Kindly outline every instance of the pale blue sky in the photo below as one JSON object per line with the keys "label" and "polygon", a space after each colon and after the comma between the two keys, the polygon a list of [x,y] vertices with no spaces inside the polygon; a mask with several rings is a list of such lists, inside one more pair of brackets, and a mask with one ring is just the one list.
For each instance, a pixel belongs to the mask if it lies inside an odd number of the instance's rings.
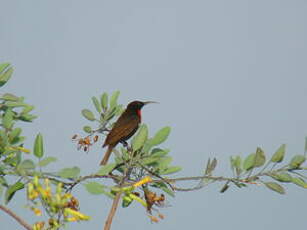
{"label": "pale blue sky", "polygon": [[[161,103],[144,108],[143,121],[149,125],[151,133],[166,125],[172,126],[172,133],[164,146],[170,148],[175,163],[185,168],[179,175],[200,175],[208,157],[216,156],[219,160],[217,175],[229,175],[229,156],[236,154],[247,155],[260,146],[269,154],[273,153],[281,143],[286,143],[290,155],[302,153],[307,129],[307,111],[306,107],[307,85],[307,2],[303,0],[251,0],[179,1],[166,0],[94,1],[68,0],[64,1],[6,0],[1,3],[0,26],[0,62],[9,61],[15,66],[14,77],[3,90],[25,96],[29,102],[36,106],[35,113],[40,116],[33,125],[25,125],[25,133],[31,137],[26,144],[32,145],[33,137],[39,130],[44,135],[47,154],[58,157],[57,167],[81,166],[84,174],[96,171],[104,150],[96,147],[87,155],[77,151],[69,138],[87,123],[80,115],[80,110],[86,107],[93,108],[89,99],[106,91],[121,90],[120,102],[126,104],[134,99],[159,101]],[[221,186],[214,185],[202,190],[191,193],[177,193],[176,199],[168,199],[171,206],[162,210],[167,218],[158,224],[150,224],[143,208],[136,204],[127,209],[120,209],[116,216],[113,229],[222,229],[247,229],[251,230],[266,229],[303,229],[306,225],[306,191],[291,185],[287,186],[287,195],[281,196],[262,187],[255,186],[239,190],[233,187],[223,195],[218,192]],[[90,223],[71,224],[68,229],[102,229],[111,201],[103,196],[89,196],[80,185],[75,194],[80,198],[82,211],[94,217]],[[34,220],[32,214],[21,206],[24,197],[20,194],[9,206],[21,215]],[[21,229],[15,222],[0,212],[0,220],[5,229]]]}

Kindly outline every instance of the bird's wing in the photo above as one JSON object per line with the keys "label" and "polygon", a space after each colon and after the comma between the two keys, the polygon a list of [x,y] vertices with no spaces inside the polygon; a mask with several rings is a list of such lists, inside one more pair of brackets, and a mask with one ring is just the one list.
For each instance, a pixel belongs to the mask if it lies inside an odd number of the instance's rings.
{"label": "bird's wing", "polygon": [[121,119],[122,117],[119,118],[114,125],[112,129],[109,133],[107,137],[103,146],[110,145],[115,145],[121,141],[126,140],[129,138],[137,131],[140,121],[139,117],[135,116],[133,116],[129,118],[131,119]]}

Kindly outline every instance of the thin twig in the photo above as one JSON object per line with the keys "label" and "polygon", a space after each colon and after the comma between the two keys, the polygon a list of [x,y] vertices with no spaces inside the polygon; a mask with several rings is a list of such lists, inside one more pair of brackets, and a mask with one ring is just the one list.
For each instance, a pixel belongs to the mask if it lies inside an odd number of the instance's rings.
{"label": "thin twig", "polygon": [[70,192],[75,186],[84,181],[88,179],[105,178],[112,178],[113,180],[117,179],[117,177],[113,175],[98,175],[94,174],[92,175],[84,176],[79,178],[74,182],[63,184],[67,186],[66,192]]}
{"label": "thin twig", "polygon": [[141,167],[142,168],[149,173],[154,176],[160,179],[165,183],[168,184],[173,191],[175,190],[173,184],[172,186],[169,182],[159,175],[146,167],[139,162],[138,163]]}
{"label": "thin twig", "polygon": [[8,208],[2,205],[0,205],[0,209],[9,215],[14,219],[21,225],[26,229],[29,230],[33,230],[33,228],[26,222],[20,217],[18,216],[12,211]]}

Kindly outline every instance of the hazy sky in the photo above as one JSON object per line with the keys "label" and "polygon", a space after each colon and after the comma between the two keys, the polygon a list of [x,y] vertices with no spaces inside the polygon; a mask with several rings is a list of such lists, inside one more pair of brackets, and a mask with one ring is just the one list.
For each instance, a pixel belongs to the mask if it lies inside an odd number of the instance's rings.
{"label": "hazy sky", "polygon": [[[175,165],[180,165],[185,169],[178,175],[200,175],[208,157],[218,157],[219,163],[216,175],[230,175],[229,156],[237,154],[246,155],[254,151],[258,145],[271,155],[282,143],[287,143],[288,159],[295,154],[302,153],[307,132],[307,111],[306,107],[307,85],[307,2],[303,0],[246,0],[182,1],[178,0],[106,1],[56,0],[50,1],[26,0],[3,0],[1,4],[0,25],[0,62],[9,61],[14,65],[15,71],[12,79],[2,91],[9,92],[26,97],[27,101],[37,106],[35,112],[40,117],[32,124],[23,126],[28,137],[27,146],[31,147],[36,132],[43,132],[47,155],[59,157],[59,161],[51,170],[77,165],[83,169],[82,174],[96,172],[104,151],[98,146],[87,154],[78,151],[70,139],[74,133],[81,133],[82,126],[89,123],[79,114],[82,108],[93,108],[90,98],[104,92],[121,91],[120,103],[125,104],[135,99],[159,101],[161,103],[144,108],[143,121],[149,125],[151,134],[166,125],[172,126],[172,132],[167,142],[162,145],[171,149]],[[306,229],[306,191],[293,185],[287,185],[287,195],[281,196],[261,186],[253,186],[239,190],[233,187],[223,195],[219,193],[221,183],[196,192],[177,194],[175,199],[169,198],[170,207],[160,210],[167,218],[158,224],[151,224],[143,208],[137,203],[126,209],[119,209],[112,229],[221,229],[280,229]],[[94,218],[90,222],[71,224],[68,229],[102,229],[112,201],[104,196],[89,196],[80,185],[74,194],[79,197],[82,211]],[[24,207],[24,193],[8,205],[19,214],[34,222],[35,217]],[[22,229],[16,223],[0,212],[1,229]]]}

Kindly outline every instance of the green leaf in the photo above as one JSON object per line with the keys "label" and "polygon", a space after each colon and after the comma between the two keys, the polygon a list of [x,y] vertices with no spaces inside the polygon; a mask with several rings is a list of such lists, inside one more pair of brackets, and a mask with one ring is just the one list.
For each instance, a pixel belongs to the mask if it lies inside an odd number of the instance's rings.
{"label": "green leaf", "polygon": [[43,157],[44,153],[43,141],[43,137],[40,132],[36,137],[34,145],[34,155],[38,158],[39,158]]}
{"label": "green leaf", "polygon": [[297,177],[293,177],[292,179],[292,183],[293,183],[301,187],[306,188],[307,188],[307,186],[306,182],[302,179]]}
{"label": "green leaf", "polygon": [[92,101],[98,113],[101,113],[101,107],[99,102],[97,98],[93,96],[92,99]]}
{"label": "green leaf", "polygon": [[255,160],[254,167],[262,167],[260,166],[264,165],[265,161],[265,155],[263,150],[259,147],[258,147],[256,151]]}
{"label": "green leaf", "polygon": [[265,183],[266,187],[280,194],[285,194],[285,191],[283,187],[277,183],[275,182],[265,182],[264,185]]}
{"label": "green leaf", "polygon": [[242,160],[240,156],[234,156],[236,157],[232,157],[230,158],[231,164],[232,171],[233,170],[235,170],[236,174],[239,175],[240,175],[242,171],[241,164],[242,164]]}
{"label": "green leaf", "polygon": [[174,166],[170,167],[166,169],[159,174],[163,175],[166,175],[176,173],[182,170],[182,168],[178,166]]}
{"label": "green leaf", "polygon": [[254,168],[255,159],[255,155],[257,154],[253,153],[249,155],[248,155],[246,159],[244,160],[243,165],[244,170],[248,171],[252,169],[253,168]]}
{"label": "green leaf", "polygon": [[283,159],[285,154],[286,146],[285,144],[282,144],[274,154],[271,159],[271,162],[275,162],[280,163]]}
{"label": "green leaf", "polygon": [[144,165],[151,165],[158,162],[160,159],[160,157],[147,157],[143,159],[142,159],[141,163]]}
{"label": "green leaf", "polygon": [[92,128],[89,126],[84,126],[83,129],[86,133],[92,133]]}
{"label": "green leaf", "polygon": [[4,188],[1,184],[0,186],[0,197],[2,197],[3,192]]}
{"label": "green leaf", "polygon": [[32,122],[35,118],[36,120],[37,116],[30,114],[23,114],[19,117],[17,118],[19,119],[26,122]]}
{"label": "green leaf", "polygon": [[94,121],[95,119],[95,117],[93,113],[91,113],[93,112],[87,109],[83,109],[81,113],[82,113],[82,114],[86,119],[90,121]]}
{"label": "green leaf", "polygon": [[227,182],[226,182],[222,188],[221,187],[220,193],[223,193],[227,191],[230,186],[229,186]]}
{"label": "green leaf", "polygon": [[37,164],[41,167],[44,167],[53,162],[57,161],[57,158],[53,157],[47,157],[43,159]]}
{"label": "green leaf", "polygon": [[24,142],[24,140],[27,138],[23,136],[20,136],[16,137],[9,142],[13,145],[17,145],[16,144]]}
{"label": "green leaf", "polygon": [[0,66],[0,74],[2,74],[2,72],[10,66],[10,63],[1,63]]}
{"label": "green leaf", "polygon": [[35,107],[30,105],[26,105],[22,111],[21,113],[24,114],[26,114],[32,111]]}
{"label": "green leaf", "polygon": [[5,176],[0,176],[0,185],[7,187],[8,187],[8,184],[5,178],[3,177]]}
{"label": "green leaf", "polygon": [[118,116],[122,114],[124,110],[122,105],[117,105],[116,108],[115,115]]}
{"label": "green leaf", "polygon": [[97,175],[103,176],[107,175],[114,169],[117,164],[115,163],[111,163],[109,164],[108,164],[104,166],[101,167],[97,173]]}
{"label": "green leaf", "polygon": [[6,102],[5,105],[8,107],[16,108],[19,107],[25,107],[28,105],[22,102],[16,102],[8,101],[10,102]]}
{"label": "green leaf", "polygon": [[11,199],[12,199],[14,195],[17,191],[22,189],[24,188],[24,184],[21,182],[19,181],[14,184],[8,187],[5,193],[5,204],[8,204]]}
{"label": "green leaf", "polygon": [[298,155],[294,156],[291,160],[291,161],[289,165],[291,169],[296,169],[300,167],[302,163],[304,163],[306,159],[304,155]]}
{"label": "green leaf", "polygon": [[115,107],[117,104],[117,100],[120,94],[120,91],[116,91],[111,95],[110,102],[110,108]]}
{"label": "green leaf", "polygon": [[276,174],[270,174],[271,177],[276,180],[282,182],[286,183],[291,182],[292,182],[292,177],[291,175],[287,173],[282,173],[278,174],[274,173]]}
{"label": "green leaf", "polygon": [[0,73],[0,87],[1,87],[5,84],[6,84],[9,79],[10,79],[13,72],[13,68],[11,67],[7,68],[7,67],[5,68],[6,70]]}
{"label": "green leaf", "polygon": [[166,169],[172,161],[172,157],[164,157],[163,159],[162,157],[158,163],[158,167],[160,171],[162,171]]}
{"label": "green leaf", "polygon": [[62,169],[59,173],[58,171],[58,176],[60,176],[64,178],[77,178],[79,176],[80,172],[80,168],[75,166],[75,167],[70,168],[66,168]]}
{"label": "green leaf", "polygon": [[16,128],[12,130],[9,134],[9,139],[11,143],[15,141],[16,137],[17,139],[20,134],[21,134],[22,130],[21,128]]}
{"label": "green leaf", "polygon": [[143,146],[147,139],[148,135],[148,129],[146,125],[144,123],[140,128],[136,136],[133,138],[132,143],[132,147],[134,151],[137,151],[138,150]]}
{"label": "green leaf", "polygon": [[169,152],[171,150],[165,149],[164,150],[159,148],[154,148],[151,152],[151,156],[154,157],[162,157],[166,156]]}
{"label": "green leaf", "polygon": [[20,151],[16,150],[18,151],[13,151],[11,156],[10,156],[5,159],[4,160],[3,162],[8,165],[10,165],[14,167],[18,165],[21,161],[21,151]]}
{"label": "green leaf", "polygon": [[84,185],[84,186],[89,193],[95,195],[104,194],[105,192],[104,187],[105,189],[105,186],[99,183],[95,182],[89,182],[85,184]]}
{"label": "green leaf", "polygon": [[7,145],[8,139],[6,132],[5,133],[4,129],[0,129],[0,136],[1,140],[0,145],[4,147]]}
{"label": "green leaf", "polygon": [[234,170],[235,170],[236,167],[235,162],[236,157],[234,156],[230,156],[230,161],[231,169]]}
{"label": "green leaf", "polygon": [[9,93],[6,93],[0,98],[7,101],[14,101],[15,102],[19,100],[19,98],[18,97],[14,95]]}
{"label": "green leaf", "polygon": [[211,159],[209,158],[207,163],[205,171],[205,175],[211,175],[214,170],[215,169],[217,165],[217,161],[215,157],[211,162]]}
{"label": "green leaf", "polygon": [[122,207],[125,208],[129,206],[133,201],[133,200],[129,195],[125,195],[123,198],[122,203]]}
{"label": "green leaf", "polygon": [[2,121],[4,128],[8,129],[12,127],[13,123],[13,113],[11,109],[7,109],[5,112],[4,116]]}
{"label": "green leaf", "polygon": [[19,170],[20,169],[28,170],[35,169],[35,165],[33,161],[29,159],[27,159],[23,161],[18,165]]}
{"label": "green leaf", "polygon": [[112,107],[114,108],[110,108],[110,110],[109,110],[105,113],[104,120],[107,120],[108,121],[112,119],[115,115],[116,109],[118,107]]}
{"label": "green leaf", "polygon": [[172,197],[175,197],[175,195],[174,191],[170,189],[167,187],[162,187],[161,189],[166,193]]}
{"label": "green leaf", "polygon": [[164,142],[168,137],[170,133],[171,129],[171,128],[167,126],[168,127],[165,127],[159,130],[153,138],[151,138],[150,143],[153,147],[154,146],[158,145]]}
{"label": "green leaf", "polygon": [[101,105],[104,111],[106,111],[108,107],[108,94],[107,93],[103,93],[101,97],[101,101],[100,99]]}

